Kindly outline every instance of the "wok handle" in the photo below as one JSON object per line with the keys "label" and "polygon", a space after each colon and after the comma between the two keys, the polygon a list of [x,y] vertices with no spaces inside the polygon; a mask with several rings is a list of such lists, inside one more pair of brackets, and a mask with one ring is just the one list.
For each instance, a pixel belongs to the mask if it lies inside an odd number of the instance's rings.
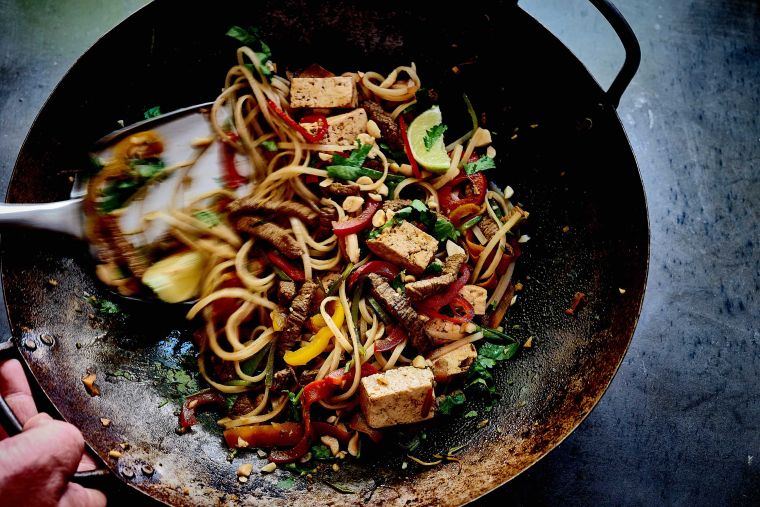
{"label": "wok handle", "polygon": [[[111,477],[111,472],[106,468],[98,468],[93,470],[77,472],[69,479],[73,482],[89,488],[103,489],[105,481]],[[0,393],[0,425],[10,438],[21,433],[24,428],[2,395]],[[11,339],[0,344],[0,360],[11,354],[15,348]]]}
{"label": "wok handle", "polygon": [[83,224],[82,197],[65,201],[35,204],[0,204],[0,228],[5,226],[39,229],[68,234],[81,239],[84,238]]}
{"label": "wok handle", "polygon": [[618,36],[625,50],[625,61],[606,93],[607,98],[616,109],[624,92],[631,82],[639,67],[641,58],[640,46],[635,34],[629,24],[617,8],[608,0],[589,0],[610,24]]}

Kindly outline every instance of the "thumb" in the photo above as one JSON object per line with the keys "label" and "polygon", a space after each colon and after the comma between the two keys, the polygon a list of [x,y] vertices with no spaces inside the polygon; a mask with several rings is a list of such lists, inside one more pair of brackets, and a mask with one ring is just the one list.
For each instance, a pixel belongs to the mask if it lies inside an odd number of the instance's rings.
{"label": "thumb", "polygon": [[[24,500],[22,504],[35,507],[40,506],[56,505],[66,491],[69,479],[73,475],[82,456],[84,445],[81,433],[73,426],[67,423],[53,420],[43,414],[38,414],[27,422],[24,432],[11,438],[0,441],[0,489],[4,498]],[[34,491],[35,495],[29,495],[29,491]]]}

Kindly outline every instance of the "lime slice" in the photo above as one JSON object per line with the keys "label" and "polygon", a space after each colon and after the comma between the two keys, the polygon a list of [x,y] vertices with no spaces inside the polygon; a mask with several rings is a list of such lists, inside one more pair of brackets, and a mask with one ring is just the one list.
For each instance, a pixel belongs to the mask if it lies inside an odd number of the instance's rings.
{"label": "lime slice", "polygon": [[442,117],[441,112],[438,106],[433,106],[415,118],[408,127],[407,133],[412,154],[419,165],[432,172],[441,173],[445,172],[449,169],[450,161],[444,145],[443,135],[439,136],[428,151],[425,145],[424,140],[428,132],[428,130],[442,123]]}
{"label": "lime slice", "polygon": [[204,258],[202,254],[196,251],[190,251],[172,255],[161,260],[150,266],[145,272],[142,278],[142,282],[153,290],[161,300],[170,303],[176,303],[188,300],[198,295],[197,294],[204,266]]}

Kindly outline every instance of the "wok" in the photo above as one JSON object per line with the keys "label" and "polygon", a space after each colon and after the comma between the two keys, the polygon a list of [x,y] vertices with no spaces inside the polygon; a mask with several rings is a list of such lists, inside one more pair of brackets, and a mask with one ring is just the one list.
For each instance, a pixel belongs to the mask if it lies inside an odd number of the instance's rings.
{"label": "wok", "polygon": [[[89,143],[115,128],[118,119],[130,124],[155,104],[167,111],[216,97],[237,44],[223,35],[232,24],[259,26],[278,63],[295,69],[316,61],[328,68],[388,70],[401,62],[416,61],[424,83],[450,97],[466,90],[478,110],[484,111],[495,137],[498,168],[489,177],[516,189],[516,198],[530,213],[528,242],[515,277],[526,286],[508,315],[508,330],[523,341],[532,335],[533,346],[499,367],[495,375],[501,398],[490,412],[477,399],[469,402],[477,418],[441,418],[420,430],[421,442],[413,454],[422,458],[465,444],[456,461],[428,468],[414,464],[393,444],[366,451],[362,461],[341,463],[340,471],[322,470],[309,480],[281,469],[270,475],[254,474],[246,485],[235,480],[239,463],[265,464],[251,451],[230,461],[211,414],[191,434],[175,435],[177,392],[190,387],[179,371],[193,371],[188,325],[143,305],[114,314],[96,313],[84,297],[109,298],[109,293],[96,282],[87,247],[59,236],[4,232],[3,284],[16,350],[64,419],[78,426],[107,469],[101,488],[116,487],[115,477],[159,501],[175,505],[219,504],[328,505],[365,503],[373,505],[460,505],[483,495],[525,470],[566,438],[598,402],[618,368],[634,331],[646,284],[649,239],[646,204],[638,169],[614,107],[638,66],[638,43],[620,14],[604,0],[592,0],[623,38],[627,60],[610,90],[605,93],[565,47],[513,2],[473,2],[455,11],[427,2],[312,2],[296,0],[248,2],[220,9],[158,0],[142,9],[108,33],[74,65],[44,106],[22,148],[7,195],[7,202],[46,202],[67,198],[72,174],[86,169]],[[90,398],[80,380],[88,372],[96,372],[102,395]],[[576,292],[585,292],[588,301],[573,317],[564,313]],[[125,441],[130,445],[118,462],[107,455]],[[448,119],[456,116],[456,106],[445,106]],[[100,417],[112,419],[109,427],[102,426]]]}

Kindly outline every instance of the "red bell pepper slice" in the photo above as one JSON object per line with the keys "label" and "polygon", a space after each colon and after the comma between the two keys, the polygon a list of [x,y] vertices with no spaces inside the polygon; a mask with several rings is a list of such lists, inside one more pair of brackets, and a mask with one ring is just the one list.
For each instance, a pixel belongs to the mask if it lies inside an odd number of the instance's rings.
{"label": "red bell pepper slice", "polygon": [[349,422],[348,427],[361,433],[365,434],[376,444],[382,440],[383,436],[382,432],[369,426],[361,412],[356,412]]}
{"label": "red bell pepper slice", "polygon": [[[260,447],[269,448],[281,446],[292,446],[297,444],[301,439],[303,435],[303,428],[300,423],[290,422],[283,423],[259,424],[229,428],[224,431],[224,437],[228,446],[232,448],[241,447]],[[246,445],[241,445],[243,441]]]}
{"label": "red bell pepper slice", "polygon": [[429,312],[437,312],[444,306],[452,302],[464,285],[466,285],[470,275],[470,270],[468,266],[464,265],[461,270],[461,274],[457,280],[453,283],[443,292],[433,295],[424,301],[419,305],[419,309],[426,313]]}
{"label": "red bell pepper slice", "polygon": [[268,259],[272,264],[280,269],[295,282],[305,282],[305,274],[303,270],[292,265],[289,261],[284,258],[276,251],[268,251],[266,254]]}
{"label": "red bell pepper slice", "polygon": [[319,127],[316,133],[313,134],[308,131],[292,118],[288,114],[288,113],[279,108],[273,101],[267,99],[267,103],[270,109],[288,125],[302,135],[307,142],[313,143],[317,143],[320,141],[327,135],[329,126],[324,115],[310,115],[303,118],[303,121],[310,123],[318,123]]}
{"label": "red bell pepper slice", "polygon": [[463,324],[469,322],[471,322],[474,317],[474,308],[465,298],[458,294],[457,294],[449,304],[449,306],[454,314],[453,316],[446,315],[436,311],[426,311],[426,314],[431,317],[448,321],[457,324]]}
{"label": "red bell pepper slice", "polygon": [[[222,162],[223,173],[222,177],[225,187],[233,190],[247,183],[247,179],[238,173],[235,161],[236,150],[233,144],[223,142],[220,150]],[[231,142],[235,142],[240,138],[235,132],[228,132],[227,135]]]}
{"label": "red bell pepper slice", "polygon": [[417,163],[413,156],[410,144],[408,138],[406,124],[403,115],[399,115],[399,125],[402,137],[404,144],[404,151],[411,165],[414,177],[420,179],[421,177],[421,172]]}
{"label": "red bell pepper slice", "polygon": [[387,338],[384,338],[375,342],[375,351],[384,352],[394,349],[398,345],[408,339],[406,332],[400,327],[388,324],[390,325],[386,325]]}
{"label": "red bell pepper slice", "polygon": [[339,237],[357,233],[371,226],[372,218],[381,205],[380,202],[369,200],[364,210],[359,216],[344,222],[333,221],[332,223],[334,232]]}
{"label": "red bell pepper slice", "polygon": [[[302,415],[304,434],[296,446],[287,450],[273,450],[269,456],[269,460],[276,463],[289,463],[298,459],[308,452],[313,437],[316,433],[315,424],[311,420],[310,409],[312,404],[320,400],[329,398],[341,386],[353,381],[354,368],[346,372],[341,368],[321,379],[310,383],[304,387],[301,395]],[[368,364],[362,364],[361,371],[362,377],[377,373],[377,368]],[[319,429],[325,429],[321,425]]]}
{"label": "red bell pepper slice", "polygon": [[[480,171],[471,175],[461,174],[445,185],[439,190],[438,194],[440,206],[446,213],[450,213],[460,206],[467,204],[474,204],[478,206],[482,205],[485,199],[487,191],[487,179]],[[460,185],[469,183],[472,187],[472,194],[468,196],[460,195]]]}
{"label": "red bell pepper slice", "polygon": [[179,415],[179,426],[184,429],[189,428],[197,423],[196,412],[199,408],[209,405],[214,405],[222,407],[226,406],[225,398],[220,393],[206,390],[190,396],[185,399]]}
{"label": "red bell pepper slice", "polygon": [[353,271],[347,280],[348,287],[350,290],[357,281],[371,273],[375,273],[392,280],[398,275],[400,271],[399,267],[391,263],[383,261],[370,261]]}
{"label": "red bell pepper slice", "polygon": [[421,407],[421,417],[426,418],[429,414],[433,404],[434,398],[434,394],[432,386],[427,392],[425,398]]}

